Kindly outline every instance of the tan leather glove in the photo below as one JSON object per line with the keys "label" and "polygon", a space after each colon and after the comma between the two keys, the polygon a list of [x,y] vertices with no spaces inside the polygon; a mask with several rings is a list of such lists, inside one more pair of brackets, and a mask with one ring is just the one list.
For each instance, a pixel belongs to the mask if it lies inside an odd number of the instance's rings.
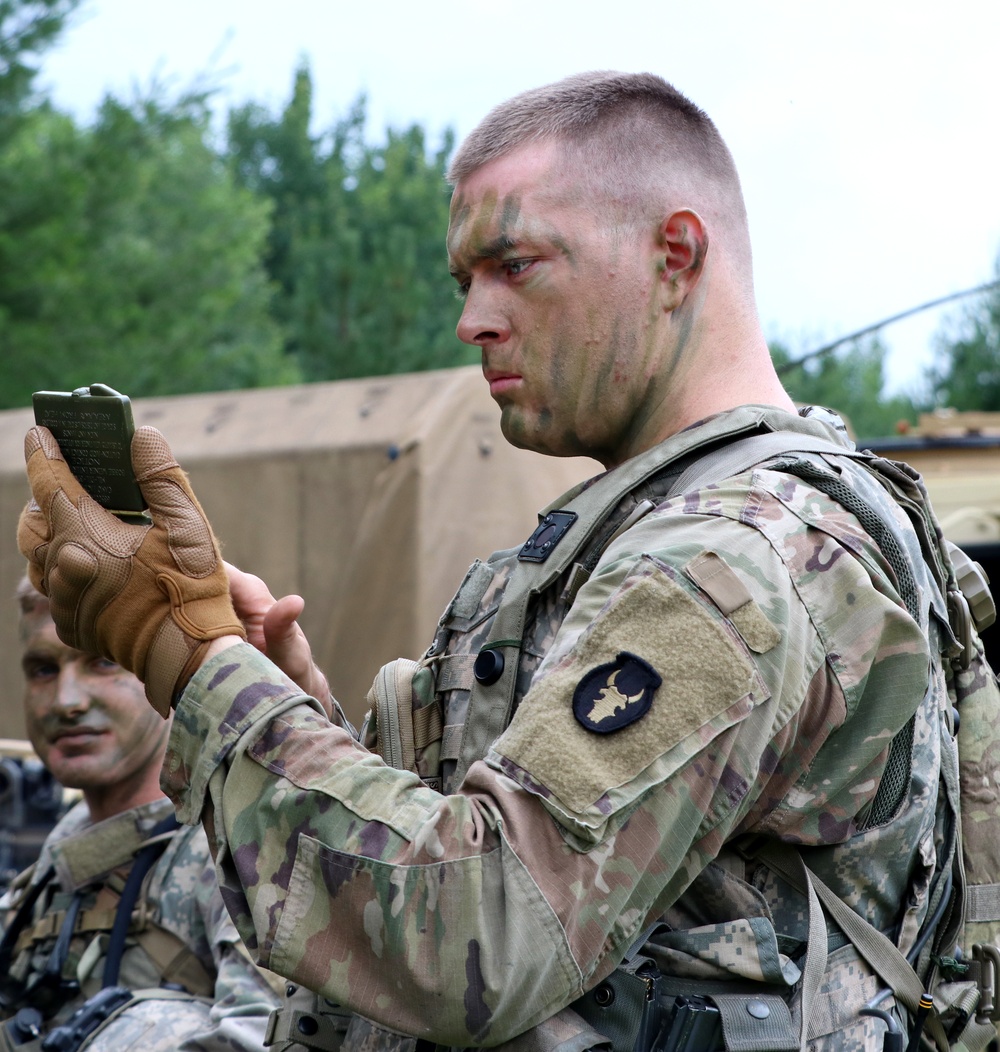
{"label": "tan leather glove", "polygon": [[33,426],[24,440],[27,471],[34,499],[23,509],[18,528],[18,545],[28,561],[31,582],[48,597],[58,635],[69,646],[113,659],[144,682],[148,700],[162,716],[168,715],[174,698],[197,668],[210,640],[231,633],[245,638],[244,628],[233,608],[225,569],[210,525],[163,436],[151,426],[136,430],[131,449],[134,472],[147,502],[153,525],[125,524],[90,497],[70,471],[50,430]]}

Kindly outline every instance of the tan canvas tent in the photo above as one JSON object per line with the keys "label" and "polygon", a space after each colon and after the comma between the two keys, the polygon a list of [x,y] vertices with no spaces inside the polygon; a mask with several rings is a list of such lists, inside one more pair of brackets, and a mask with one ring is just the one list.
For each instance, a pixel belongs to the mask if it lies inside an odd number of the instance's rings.
{"label": "tan canvas tent", "polygon": [[[379,665],[398,656],[417,657],[429,641],[438,617],[474,557],[523,541],[537,525],[536,512],[576,482],[600,469],[593,461],[553,459],[511,448],[499,434],[499,416],[477,366],[404,376],[225,393],[139,400],[133,404],[136,423],[160,427],[186,470],[224,546],[225,558],[266,579],[275,595],[297,592],[307,600],[302,621],[335,693],[356,721],[363,714],[365,694]],[[24,566],[15,543],[17,517],[28,495],[23,468],[23,434],[31,422],[31,410],[0,412],[0,737],[22,736],[21,682],[13,593]]]}
{"label": "tan canvas tent", "polygon": [[[297,591],[307,599],[303,623],[335,692],[355,721],[363,714],[365,694],[379,665],[398,656],[418,656],[429,641],[437,619],[472,559],[524,540],[536,524],[536,512],[580,479],[600,470],[594,461],[553,459],[511,448],[499,433],[499,416],[477,366],[403,376],[258,390],[135,401],[135,421],[160,427],[188,472],[231,561],[265,578],[276,595]],[[873,443],[883,455],[909,462],[922,472],[946,533],[983,564],[995,584],[1000,578],[1000,416],[921,420],[921,428],[904,438]],[[24,566],[15,544],[16,521],[27,496],[23,465],[23,434],[31,422],[31,410],[0,411],[0,737],[22,737],[21,681],[13,593]],[[995,627],[984,636],[991,661],[1000,668],[1000,644]]]}

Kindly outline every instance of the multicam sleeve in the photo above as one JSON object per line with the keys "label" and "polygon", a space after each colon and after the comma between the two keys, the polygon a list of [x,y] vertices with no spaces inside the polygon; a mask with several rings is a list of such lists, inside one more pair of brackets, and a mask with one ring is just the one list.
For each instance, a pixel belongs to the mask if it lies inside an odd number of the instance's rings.
{"label": "multicam sleeve", "polygon": [[[414,776],[388,768],[293,695],[270,693],[274,675],[261,657],[242,647],[207,667],[177,713],[171,767],[199,772],[198,744],[220,761],[202,783],[208,823],[220,839],[217,863],[225,899],[247,944],[262,964],[385,1025],[447,1044],[498,1043],[549,1017],[612,969],[647,917],[679,891],[695,861],[690,847],[705,822],[706,799],[678,791],[665,800],[631,808],[626,831],[620,816],[606,816],[583,851],[553,818],[536,784],[528,792],[513,775],[515,760],[474,764],[459,794],[446,798],[426,788]],[[746,716],[750,707],[742,696],[723,708],[696,736],[699,745]],[[724,786],[715,813],[730,813],[734,790]],[[202,803],[190,792],[182,805],[189,818],[199,815]],[[209,686],[223,675],[235,682],[227,695]],[[235,711],[251,694],[262,700],[244,714]],[[673,752],[677,764],[697,744]],[[706,785],[723,779],[706,771]],[[715,760],[724,769],[726,749]],[[724,660],[730,646],[720,639]]]}
{"label": "multicam sleeve", "polygon": [[[679,889],[671,883],[701,823],[703,802],[679,793],[674,800],[688,815],[668,815],[660,805],[632,810],[628,833],[613,819],[584,851],[573,845],[535,792],[528,792],[505,770],[481,762],[473,765],[458,795],[443,796],[423,786],[415,776],[386,767],[279,681],[274,669],[249,647],[241,646],[221,654],[198,674],[177,710],[165,783],[189,821],[206,809],[206,824],[218,839],[216,862],[224,898],[245,941],[261,964],[382,1024],[451,1045],[496,1044],[551,1016],[612,969],[648,915]],[[717,715],[712,725],[719,730],[747,715],[747,702],[741,698]],[[665,835],[674,823],[686,832],[665,851]]]}
{"label": "multicam sleeve", "polygon": [[[450,1045],[497,1044],[548,1018],[612,970],[645,922],[661,913],[704,868],[739,824],[767,813],[802,776],[824,740],[844,720],[845,701],[808,616],[789,614],[796,596],[778,555],[757,537],[750,553],[767,595],[729,609],[682,569],[702,545],[680,546],[682,567],[619,550],[581,590],[567,629],[487,761],[473,764],[458,793],[445,797],[365,751],[254,650],[242,644],[220,654],[193,678],[176,712],[164,782],[187,822],[203,818],[214,842],[224,900],[248,946],[262,965],[394,1029]],[[877,738],[859,751],[860,770],[884,757],[884,742]],[[782,605],[795,630],[776,634],[768,610]],[[792,649],[798,662],[788,691],[775,690]]]}

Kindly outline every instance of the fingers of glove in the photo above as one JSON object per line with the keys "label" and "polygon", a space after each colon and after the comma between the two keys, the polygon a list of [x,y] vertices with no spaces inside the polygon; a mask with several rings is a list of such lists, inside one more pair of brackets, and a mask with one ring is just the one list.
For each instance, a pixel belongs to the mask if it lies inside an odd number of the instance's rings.
{"label": "fingers of glove", "polygon": [[197,579],[211,575],[220,565],[220,557],[213,532],[188,482],[186,475],[175,460],[164,436],[154,428],[146,426],[137,429],[132,442],[133,469],[154,521],[166,529],[169,550],[178,567],[186,576]]}
{"label": "fingers of glove", "polygon": [[48,511],[55,494],[61,491],[65,493],[71,503],[76,504],[85,490],[70,470],[52,433],[46,427],[36,426],[29,429],[25,437],[24,448],[27,473],[33,496],[44,519],[48,519]]}
{"label": "fingers of glove", "polygon": [[18,527],[18,547],[29,561],[44,572],[45,561],[50,557],[48,542],[82,537],[88,533],[91,539],[113,555],[130,555],[137,549],[148,527],[123,523],[94,500],[72,474],[51,432],[43,427],[34,427],[26,434],[25,445],[27,471],[34,497],[23,510]]}
{"label": "fingers of glove", "polygon": [[[130,578],[133,554],[151,527],[124,524],[85,493],[80,496],[78,505],[74,506],[64,492],[56,492],[50,501],[48,523],[51,541],[38,547],[30,561],[35,571],[31,579],[49,596],[52,614],[60,639],[75,648],[111,657],[131,670],[120,651],[122,646],[109,647],[108,641],[102,641],[98,621],[103,611],[124,589]],[[131,625],[126,637],[135,629]]]}
{"label": "fingers of glove", "polygon": [[77,649],[95,652],[92,628],[82,624],[78,615],[84,596],[97,577],[99,567],[96,557],[84,547],[74,543],[66,543],[60,547],[46,571],[46,579],[50,600],[50,611],[60,639],[68,645]]}
{"label": "fingers of glove", "polygon": [[18,522],[17,535],[18,548],[28,562],[29,576],[35,588],[41,591],[48,542],[50,535],[49,526],[36,501],[32,498],[22,511]]}
{"label": "fingers of glove", "polygon": [[79,507],[74,507],[63,494],[58,494],[52,502],[50,519],[54,537],[48,546],[45,561],[45,581],[58,634],[67,644],[92,653],[102,653],[132,670],[124,658],[121,645],[109,647],[109,641],[101,639],[98,620],[106,607],[118,597],[131,578],[132,556],[151,527],[124,524],[87,495],[81,497]]}

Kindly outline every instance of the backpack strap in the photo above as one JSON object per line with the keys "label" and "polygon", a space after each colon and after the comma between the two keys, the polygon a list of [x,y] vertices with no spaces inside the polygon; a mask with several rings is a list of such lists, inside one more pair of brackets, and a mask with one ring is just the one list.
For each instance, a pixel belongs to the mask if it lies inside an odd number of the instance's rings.
{"label": "backpack strap", "polygon": [[[800,852],[790,845],[771,840],[754,852],[754,856],[800,892],[808,891],[811,900],[815,897],[869,965],[891,988],[894,995],[913,1017],[921,1010],[921,1001],[928,996],[915,970],[907,959],[891,940],[847,905],[805,864]],[[939,1052],[947,1052],[952,1047],[933,1006],[924,1023]],[[807,943],[805,975],[811,970],[810,958],[825,947],[825,939],[814,939],[810,936]],[[803,1015],[808,1018],[807,993],[804,989],[802,1001]]]}

